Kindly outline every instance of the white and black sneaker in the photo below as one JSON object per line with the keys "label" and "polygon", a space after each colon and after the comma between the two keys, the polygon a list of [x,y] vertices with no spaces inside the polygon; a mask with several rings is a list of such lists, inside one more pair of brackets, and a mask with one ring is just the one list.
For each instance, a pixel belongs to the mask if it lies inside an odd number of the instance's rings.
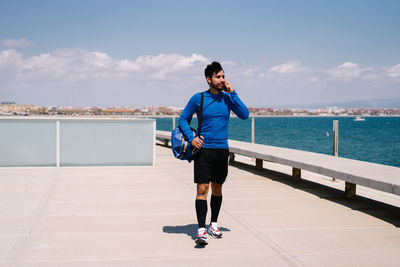
{"label": "white and black sneaker", "polygon": [[219,229],[218,224],[216,222],[212,222],[209,227],[208,230],[208,234],[215,238],[222,238],[222,234]]}
{"label": "white and black sneaker", "polygon": [[207,232],[205,228],[199,228],[198,230],[197,237],[195,241],[196,244],[207,245],[208,243],[208,237]]}

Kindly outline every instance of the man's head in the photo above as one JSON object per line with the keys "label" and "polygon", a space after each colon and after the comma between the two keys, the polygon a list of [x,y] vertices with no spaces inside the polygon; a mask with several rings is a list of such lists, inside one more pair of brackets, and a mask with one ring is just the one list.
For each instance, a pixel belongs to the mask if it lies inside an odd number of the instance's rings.
{"label": "man's head", "polygon": [[222,91],[225,87],[225,78],[224,71],[221,66],[220,63],[214,61],[206,67],[205,71],[205,75],[208,85],[209,83],[210,88],[212,88],[218,91]]}

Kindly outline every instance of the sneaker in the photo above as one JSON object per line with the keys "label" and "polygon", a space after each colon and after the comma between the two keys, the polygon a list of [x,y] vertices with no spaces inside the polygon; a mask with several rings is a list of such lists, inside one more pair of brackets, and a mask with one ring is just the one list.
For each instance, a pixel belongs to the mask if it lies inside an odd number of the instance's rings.
{"label": "sneaker", "polygon": [[222,238],[222,233],[220,231],[218,226],[216,222],[212,222],[209,227],[208,230],[208,232],[212,237],[217,238]]}
{"label": "sneaker", "polygon": [[208,243],[208,237],[207,232],[205,228],[199,228],[198,230],[197,239],[195,241],[196,244],[200,244],[207,245]]}

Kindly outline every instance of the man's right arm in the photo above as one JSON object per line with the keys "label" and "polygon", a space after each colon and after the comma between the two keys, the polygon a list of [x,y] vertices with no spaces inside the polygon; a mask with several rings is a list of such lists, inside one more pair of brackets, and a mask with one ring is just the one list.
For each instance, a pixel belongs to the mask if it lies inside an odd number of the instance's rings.
{"label": "man's right arm", "polygon": [[192,130],[190,128],[189,122],[192,118],[193,114],[197,111],[197,106],[196,95],[193,95],[182,112],[179,119],[178,123],[181,130],[185,138],[191,143],[194,139]]}

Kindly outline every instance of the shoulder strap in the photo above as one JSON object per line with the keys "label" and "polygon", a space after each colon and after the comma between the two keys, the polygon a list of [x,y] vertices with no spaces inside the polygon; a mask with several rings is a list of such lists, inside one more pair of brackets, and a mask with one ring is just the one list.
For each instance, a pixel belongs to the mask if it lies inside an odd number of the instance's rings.
{"label": "shoulder strap", "polygon": [[198,135],[200,138],[201,132],[201,126],[202,120],[203,106],[204,96],[204,92],[202,92],[201,95],[201,99],[200,108],[198,122]]}

